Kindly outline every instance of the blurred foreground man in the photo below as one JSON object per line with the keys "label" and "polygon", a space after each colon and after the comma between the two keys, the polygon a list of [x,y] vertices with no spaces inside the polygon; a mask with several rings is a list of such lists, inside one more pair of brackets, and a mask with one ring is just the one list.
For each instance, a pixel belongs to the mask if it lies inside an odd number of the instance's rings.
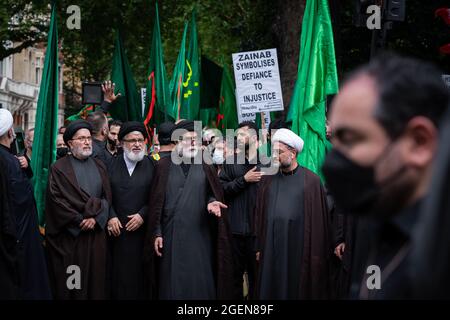
{"label": "blurred foreground man", "polygon": [[329,262],[332,253],[329,236],[329,222],[326,195],[319,178],[316,174],[298,164],[297,157],[303,147],[303,140],[291,130],[282,128],[277,130],[272,138],[273,154],[275,158],[275,162],[279,167],[279,172],[274,175],[265,175],[261,181],[256,201],[255,227],[257,240],[256,251],[256,258],[259,262],[256,295],[260,299],[266,300],[327,299],[330,293]]}
{"label": "blurred foreground man", "polygon": [[430,65],[416,60],[391,56],[382,56],[363,67],[350,77],[334,100],[329,120],[334,134],[332,140],[334,148],[327,156],[323,169],[329,189],[339,207],[344,211],[366,218],[363,228],[358,230],[353,273],[354,279],[351,289],[352,297],[362,299],[406,299],[411,297],[411,280],[409,274],[408,256],[410,252],[412,231],[417,221],[421,204],[428,192],[432,164],[437,148],[439,122],[448,106],[449,100],[448,90],[443,83],[440,72]]}
{"label": "blurred foreground man", "polygon": [[105,277],[106,265],[106,228],[111,200],[111,191],[106,169],[101,161],[91,157],[92,151],[92,126],[84,120],[76,120],[69,125],[64,134],[64,142],[69,146],[71,154],[60,159],[53,164],[50,170],[46,204],[46,239],[51,282],[54,295],[56,299],[102,299],[106,297]]}
{"label": "blurred foreground man", "polygon": [[184,161],[180,164],[173,163],[172,157],[161,158],[157,165],[149,205],[149,222],[146,245],[151,243],[155,246],[145,248],[149,262],[150,286],[150,297],[164,300],[193,299],[234,299],[232,277],[233,267],[230,239],[230,232],[226,215],[222,189],[214,168],[203,163],[197,164],[193,163],[196,156],[200,156],[200,138],[194,130],[194,121],[183,120],[174,127],[174,134],[181,138],[176,147],[178,156]]}

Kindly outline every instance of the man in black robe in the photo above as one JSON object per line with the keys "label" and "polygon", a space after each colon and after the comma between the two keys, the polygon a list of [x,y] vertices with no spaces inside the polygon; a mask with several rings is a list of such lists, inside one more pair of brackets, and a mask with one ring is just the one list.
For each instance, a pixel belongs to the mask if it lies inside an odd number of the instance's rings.
{"label": "man in black robe", "polygon": [[148,156],[154,161],[158,161],[163,158],[171,157],[172,149],[173,151],[175,144],[172,140],[171,136],[175,125],[171,122],[163,122],[158,127],[156,138],[156,142],[159,143],[159,152]]}
{"label": "man in black robe", "polygon": [[113,201],[108,224],[108,232],[112,237],[110,242],[111,262],[111,298],[116,299],[144,299],[143,256],[143,251],[145,230],[144,225],[147,219],[148,211],[148,201],[154,168],[152,161],[146,155],[146,147],[145,142],[146,130],[143,124],[138,122],[126,122],[122,126],[118,136],[123,148],[123,153],[112,160],[108,169],[110,178]]}
{"label": "man in black robe", "polygon": [[[10,112],[5,109],[0,109],[0,157],[3,163],[3,167],[2,171],[5,176],[7,189],[7,193],[3,195],[7,199],[7,203],[1,203],[4,208],[3,227],[2,232],[5,232],[5,253],[8,257],[9,263],[11,263],[17,258],[17,263],[15,265],[18,277],[18,293],[17,298],[22,299],[50,299],[51,295],[41,237],[39,233],[37,212],[34,199],[32,186],[26,172],[21,167],[17,158],[10,152],[10,146],[16,136],[13,129],[13,118]],[[7,269],[11,270],[12,265],[10,264]],[[12,243],[13,238],[15,238],[14,246]]]}
{"label": "man in black robe", "polygon": [[105,282],[107,240],[105,231],[111,200],[110,184],[106,169],[101,161],[90,157],[92,153],[92,140],[91,133],[92,129],[89,123],[83,120],[76,120],[69,125],[64,134],[64,141],[69,147],[72,154],[62,158],[55,162],[50,169],[46,205],[46,239],[51,282],[54,295],[56,299],[104,299],[106,295]]}
{"label": "man in black robe", "polygon": [[329,214],[326,203],[326,196],[319,177],[307,169],[300,166],[297,162],[297,156],[303,147],[303,141],[292,131],[283,128],[277,130],[272,139],[272,143],[275,160],[280,169],[277,174],[264,176],[258,192],[255,220],[257,260],[259,261],[256,295],[259,299],[278,299],[285,300],[308,299],[328,299],[330,292],[330,268],[329,264],[332,252],[329,236]]}
{"label": "man in black robe", "polygon": [[252,229],[254,208],[256,203],[257,184],[261,180],[262,174],[259,170],[259,162],[257,158],[257,145],[258,139],[257,128],[254,122],[242,122],[237,130],[237,144],[242,156],[234,155],[227,159],[219,176],[224,190],[227,204],[229,208],[228,213],[232,234],[233,251],[235,258],[235,283],[237,290],[243,291],[243,274],[247,273],[249,293],[248,296],[252,298],[252,291],[254,284],[255,263],[254,246],[254,241]]}
{"label": "man in black robe", "polygon": [[14,221],[9,208],[8,189],[7,168],[2,157],[0,157],[0,289],[0,300],[10,300],[18,298],[18,285],[17,251],[16,244],[17,236],[14,224]]}
{"label": "man in black robe", "polygon": [[[407,299],[412,297],[412,284],[414,280],[410,276],[411,265],[408,260],[412,245],[412,235],[420,214],[420,208],[428,193],[433,161],[437,150],[439,124],[450,102],[449,93],[443,82],[439,71],[429,64],[412,59],[388,55],[377,57],[350,77],[334,99],[329,120],[333,131],[333,149],[328,153],[323,168],[328,187],[339,207],[346,212],[357,215],[358,224],[352,271],[351,297],[362,299]],[[414,79],[410,83],[404,79]]]}
{"label": "man in black robe", "polygon": [[339,299],[348,299],[350,291],[352,260],[355,243],[357,224],[356,218],[352,215],[343,213],[334,203],[330,205],[330,201],[327,202],[330,209],[330,216],[332,216],[333,222],[333,237],[334,245],[333,243],[335,257],[337,258],[340,263],[337,263],[334,269],[335,273],[335,294],[334,298]]}
{"label": "man in black robe", "polygon": [[[170,157],[163,158],[159,162],[155,172],[154,185],[150,194],[150,222],[148,227],[146,244],[153,243],[154,247],[145,248],[148,264],[150,297],[162,299],[230,299],[234,297],[232,284],[233,264],[230,243],[230,235],[223,197],[223,192],[213,167],[202,163],[197,164],[191,162],[195,156],[199,156],[199,138],[194,130],[194,121],[183,120],[175,127],[174,134],[182,139],[177,146],[177,153],[180,157],[182,164],[175,164]],[[157,269],[153,263],[158,263]]]}

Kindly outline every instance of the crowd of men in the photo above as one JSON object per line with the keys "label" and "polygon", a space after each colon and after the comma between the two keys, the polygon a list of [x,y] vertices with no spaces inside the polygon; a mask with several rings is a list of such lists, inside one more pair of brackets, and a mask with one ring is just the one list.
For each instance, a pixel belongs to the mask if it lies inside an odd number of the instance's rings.
{"label": "crowd of men", "polygon": [[[147,129],[141,122],[108,121],[106,114],[117,97],[110,82],[104,83],[105,100],[100,109],[88,115],[87,119],[73,121],[57,135],[57,160],[49,170],[45,212],[45,236],[40,233],[31,180],[33,174],[31,168],[33,130],[28,130],[25,139],[27,149],[24,155],[12,155],[10,147],[15,138],[12,114],[4,108],[0,112],[0,299],[143,299],[162,300],[219,299],[284,300],[307,299],[405,299],[434,297],[433,290],[421,290],[424,276],[413,262],[424,252],[416,249],[415,231],[427,214],[423,207],[432,192],[433,162],[439,148],[441,124],[450,104],[450,95],[437,70],[425,62],[394,56],[380,56],[350,75],[334,99],[329,111],[325,136],[334,144],[323,164],[323,179],[297,162],[305,143],[282,119],[271,122],[267,137],[261,137],[254,122],[242,122],[236,131],[235,140],[218,136],[211,130],[199,132],[191,120],[161,123],[153,137],[149,137]],[[373,277],[371,266],[380,269],[379,278]],[[277,169],[271,175],[265,170],[269,165]],[[430,229],[417,232],[421,240]],[[440,245],[427,241],[428,248]],[[269,151],[257,147],[270,145]],[[210,161],[193,161],[199,157]]]}

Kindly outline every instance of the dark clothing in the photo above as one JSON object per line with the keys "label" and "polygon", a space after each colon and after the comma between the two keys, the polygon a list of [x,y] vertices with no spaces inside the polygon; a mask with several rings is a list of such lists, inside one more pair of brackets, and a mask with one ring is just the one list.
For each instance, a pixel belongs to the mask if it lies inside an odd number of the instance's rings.
{"label": "dark clothing", "polygon": [[164,210],[158,230],[163,237],[164,249],[161,261],[159,279],[160,277],[159,298],[164,300],[171,299],[216,299],[216,294],[214,276],[214,266],[213,233],[212,226],[216,217],[208,214],[206,210],[210,191],[202,165],[185,165],[189,172],[182,172],[181,166],[171,165],[167,185],[167,195],[165,199]]}
{"label": "dark clothing", "polygon": [[161,159],[166,158],[171,158],[171,155],[172,151],[163,151],[156,154],[149,154],[148,157],[152,162],[155,166],[156,166]]}
{"label": "dark clothing", "polygon": [[335,221],[333,222],[334,234],[334,243],[333,247],[336,248],[339,244],[344,243],[345,245],[344,253],[336,271],[335,296],[336,299],[349,299],[352,270],[353,258],[356,241],[357,218],[354,216],[349,214],[345,214],[336,210],[335,217]]}
{"label": "dark clothing", "polygon": [[[143,258],[143,253],[145,229],[148,212],[148,198],[150,191],[154,170],[154,166],[150,158],[144,157],[142,161],[138,162],[131,176],[130,176],[124,160],[124,154],[112,160],[108,169],[110,178],[113,201],[109,219],[117,217],[121,223],[123,227],[118,237],[111,236],[109,249],[110,251],[110,261],[111,279],[110,283],[111,291],[111,297],[114,299],[144,299]],[[127,231],[125,227],[129,220],[128,216],[138,213],[144,219],[144,224],[134,231]]]}
{"label": "dark clothing", "polygon": [[102,111],[106,114],[108,113],[111,108],[112,104],[113,103],[108,102],[104,100],[103,100],[100,106],[100,110]]}
{"label": "dark clothing", "polygon": [[[243,176],[256,165],[245,159],[245,164],[237,164],[237,155],[232,158],[228,159],[229,164],[225,163],[222,168],[219,175],[220,180],[224,189],[226,202],[228,206],[228,210],[231,229],[233,236],[233,246],[236,264],[234,282],[237,290],[243,291],[243,276],[246,271],[248,275],[249,293],[249,297],[253,296],[254,278],[256,264],[254,246],[249,245],[255,241],[252,230],[253,220],[253,215],[256,203],[257,183],[247,183]],[[233,163],[229,162],[233,159]]]}
{"label": "dark clothing", "polygon": [[255,228],[257,235],[257,241],[256,250],[260,252],[260,261],[256,289],[256,296],[263,299],[329,299],[330,287],[330,261],[332,250],[330,237],[329,214],[326,202],[326,196],[318,176],[304,167],[299,167],[289,175],[279,173],[273,176],[264,176],[261,182],[256,203]]}
{"label": "dark clothing", "polygon": [[232,235],[232,241],[235,266],[235,274],[234,279],[236,290],[241,293],[240,298],[244,298],[243,293],[243,276],[245,272],[247,272],[248,282],[248,298],[253,300],[254,296],[253,294],[255,279],[256,266],[254,242],[254,237],[250,236]]}
{"label": "dark clothing", "polygon": [[[419,215],[421,206],[421,202],[417,202],[386,221],[371,221],[368,256],[366,260],[356,272],[356,276],[363,280],[359,282],[359,294],[357,298],[362,299],[388,300],[397,299],[412,299],[412,283],[410,277],[410,266],[408,262],[412,239],[412,233]],[[367,273],[367,266],[375,265],[379,267],[381,271],[381,289],[368,289],[367,282],[368,277],[374,272]]]}
{"label": "dark clothing", "polygon": [[0,300],[18,299],[19,283],[19,278],[17,262],[17,248],[16,244],[17,240],[17,234],[14,220],[15,220],[9,207],[9,201],[8,197],[9,193],[8,186],[7,168],[2,157],[0,157],[0,289]]}
{"label": "dark clothing", "polygon": [[[72,156],[67,156],[57,161],[51,166],[47,191],[46,210],[46,239],[51,282],[54,295],[56,299],[102,299],[106,298],[105,286],[106,258],[107,245],[105,228],[111,201],[111,195],[110,184],[105,167],[99,160],[90,158],[83,160],[76,159]],[[68,277],[67,268],[71,265],[79,266],[81,274],[81,289],[68,289],[66,283]],[[83,219],[93,218],[97,221],[93,230],[82,231],[79,226]]]}
{"label": "dark clothing", "polygon": [[[269,299],[298,299],[300,275],[299,271],[302,266],[302,244],[304,236],[304,208],[297,203],[304,203],[304,187],[301,172],[298,168],[292,175],[284,175],[280,172],[273,178],[270,186],[269,193],[268,206],[266,216],[266,232],[265,239],[261,239],[264,243],[264,253],[261,258],[261,264],[259,298],[264,300]],[[291,201],[295,199],[298,201]]]}
{"label": "dark clothing", "polygon": [[[186,178],[181,167],[172,163],[170,158],[164,158],[158,162],[150,194],[149,219],[145,243],[145,255],[148,292],[150,298],[155,299],[159,297],[163,299],[232,299],[236,297],[232,284],[233,266],[232,252],[230,239],[231,234],[229,229],[226,210],[222,209],[222,216],[218,218],[209,214],[206,209],[207,203],[214,199],[223,202],[223,192],[213,167],[205,165],[191,165]],[[161,259],[155,255],[153,247],[155,236],[163,236],[163,255]]]}
{"label": "dark clothing", "polygon": [[352,270],[352,263],[355,244],[356,230],[356,216],[344,213],[336,204],[331,194],[327,193],[327,204],[329,209],[332,222],[333,234],[333,251],[339,245],[343,243],[346,245],[341,259],[334,255],[331,262],[332,266],[332,276],[334,285],[333,292],[333,299],[346,299],[350,298],[350,289]]}
{"label": "dark clothing", "polygon": [[257,183],[247,183],[244,178],[244,175],[256,165],[251,163],[245,158],[245,164],[237,164],[236,155],[233,160],[233,164],[229,164],[225,163],[220,173],[219,177],[223,187],[227,204],[229,204],[229,215],[231,230],[233,234],[244,235],[252,235],[252,230],[253,220],[252,215],[254,211],[257,191]]}
{"label": "dark clothing", "polygon": [[170,158],[171,156],[172,151],[162,151],[158,153],[161,159],[168,157]]}
{"label": "dark clothing", "polygon": [[[8,148],[0,145],[0,157],[3,161],[8,189],[7,200],[8,198],[8,206],[7,210],[11,211],[5,227],[10,237],[15,235],[16,239],[15,250],[12,246],[7,249],[11,255],[16,249],[17,255],[17,264],[19,279],[19,290],[18,295],[19,299],[50,299],[51,295],[48,278],[47,268],[45,260],[41,237],[39,233],[37,212],[33,193],[33,189],[25,171],[20,168],[20,164],[16,157],[11,154]],[[9,241],[13,240],[9,237]]]}
{"label": "dark clothing", "polygon": [[450,136],[450,110],[447,110],[446,116],[442,119],[439,136],[439,143],[436,154],[433,161],[433,173],[428,190],[430,190],[422,207],[417,227],[414,233],[410,263],[414,289],[414,299],[450,299],[450,290],[448,289],[450,284],[450,259],[449,255],[450,251],[450,199],[449,195],[450,185]]}
{"label": "dark clothing", "polygon": [[108,151],[106,145],[106,141],[101,141],[94,138],[93,137],[92,144],[92,158],[97,158],[95,159],[101,160],[106,167],[108,166],[110,161],[112,160],[114,156]]}

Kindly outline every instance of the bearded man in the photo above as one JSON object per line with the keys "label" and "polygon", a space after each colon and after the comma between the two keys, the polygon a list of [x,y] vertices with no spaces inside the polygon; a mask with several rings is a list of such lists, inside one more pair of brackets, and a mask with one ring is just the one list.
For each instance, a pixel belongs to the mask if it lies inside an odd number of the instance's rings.
{"label": "bearded man", "polygon": [[65,144],[69,146],[71,154],[56,161],[50,169],[46,206],[46,241],[47,245],[51,284],[56,299],[104,299],[106,295],[106,226],[108,218],[111,200],[111,193],[110,184],[106,169],[101,161],[91,157],[92,153],[92,126],[84,120],[76,120],[68,126],[63,136]]}
{"label": "bearded man", "polygon": [[150,285],[150,294],[152,298],[167,299],[234,299],[232,278],[233,274],[233,263],[228,222],[225,209],[228,208],[223,203],[223,192],[214,167],[193,161],[195,157],[200,155],[200,137],[194,129],[194,121],[182,120],[175,126],[172,138],[177,141],[176,152],[172,153],[172,157],[161,158],[156,168],[154,181],[150,196],[150,210],[146,244],[151,243],[155,246],[145,249],[149,263]]}
{"label": "bearded man", "polygon": [[142,258],[143,252],[145,231],[144,227],[148,214],[148,199],[154,171],[154,164],[147,156],[147,149],[145,144],[146,130],[142,123],[133,121],[124,123],[119,132],[118,137],[124,153],[114,158],[108,168],[113,198],[112,208],[108,225],[108,231],[111,236],[110,246],[111,258],[111,293],[113,299],[144,299],[143,262]]}

